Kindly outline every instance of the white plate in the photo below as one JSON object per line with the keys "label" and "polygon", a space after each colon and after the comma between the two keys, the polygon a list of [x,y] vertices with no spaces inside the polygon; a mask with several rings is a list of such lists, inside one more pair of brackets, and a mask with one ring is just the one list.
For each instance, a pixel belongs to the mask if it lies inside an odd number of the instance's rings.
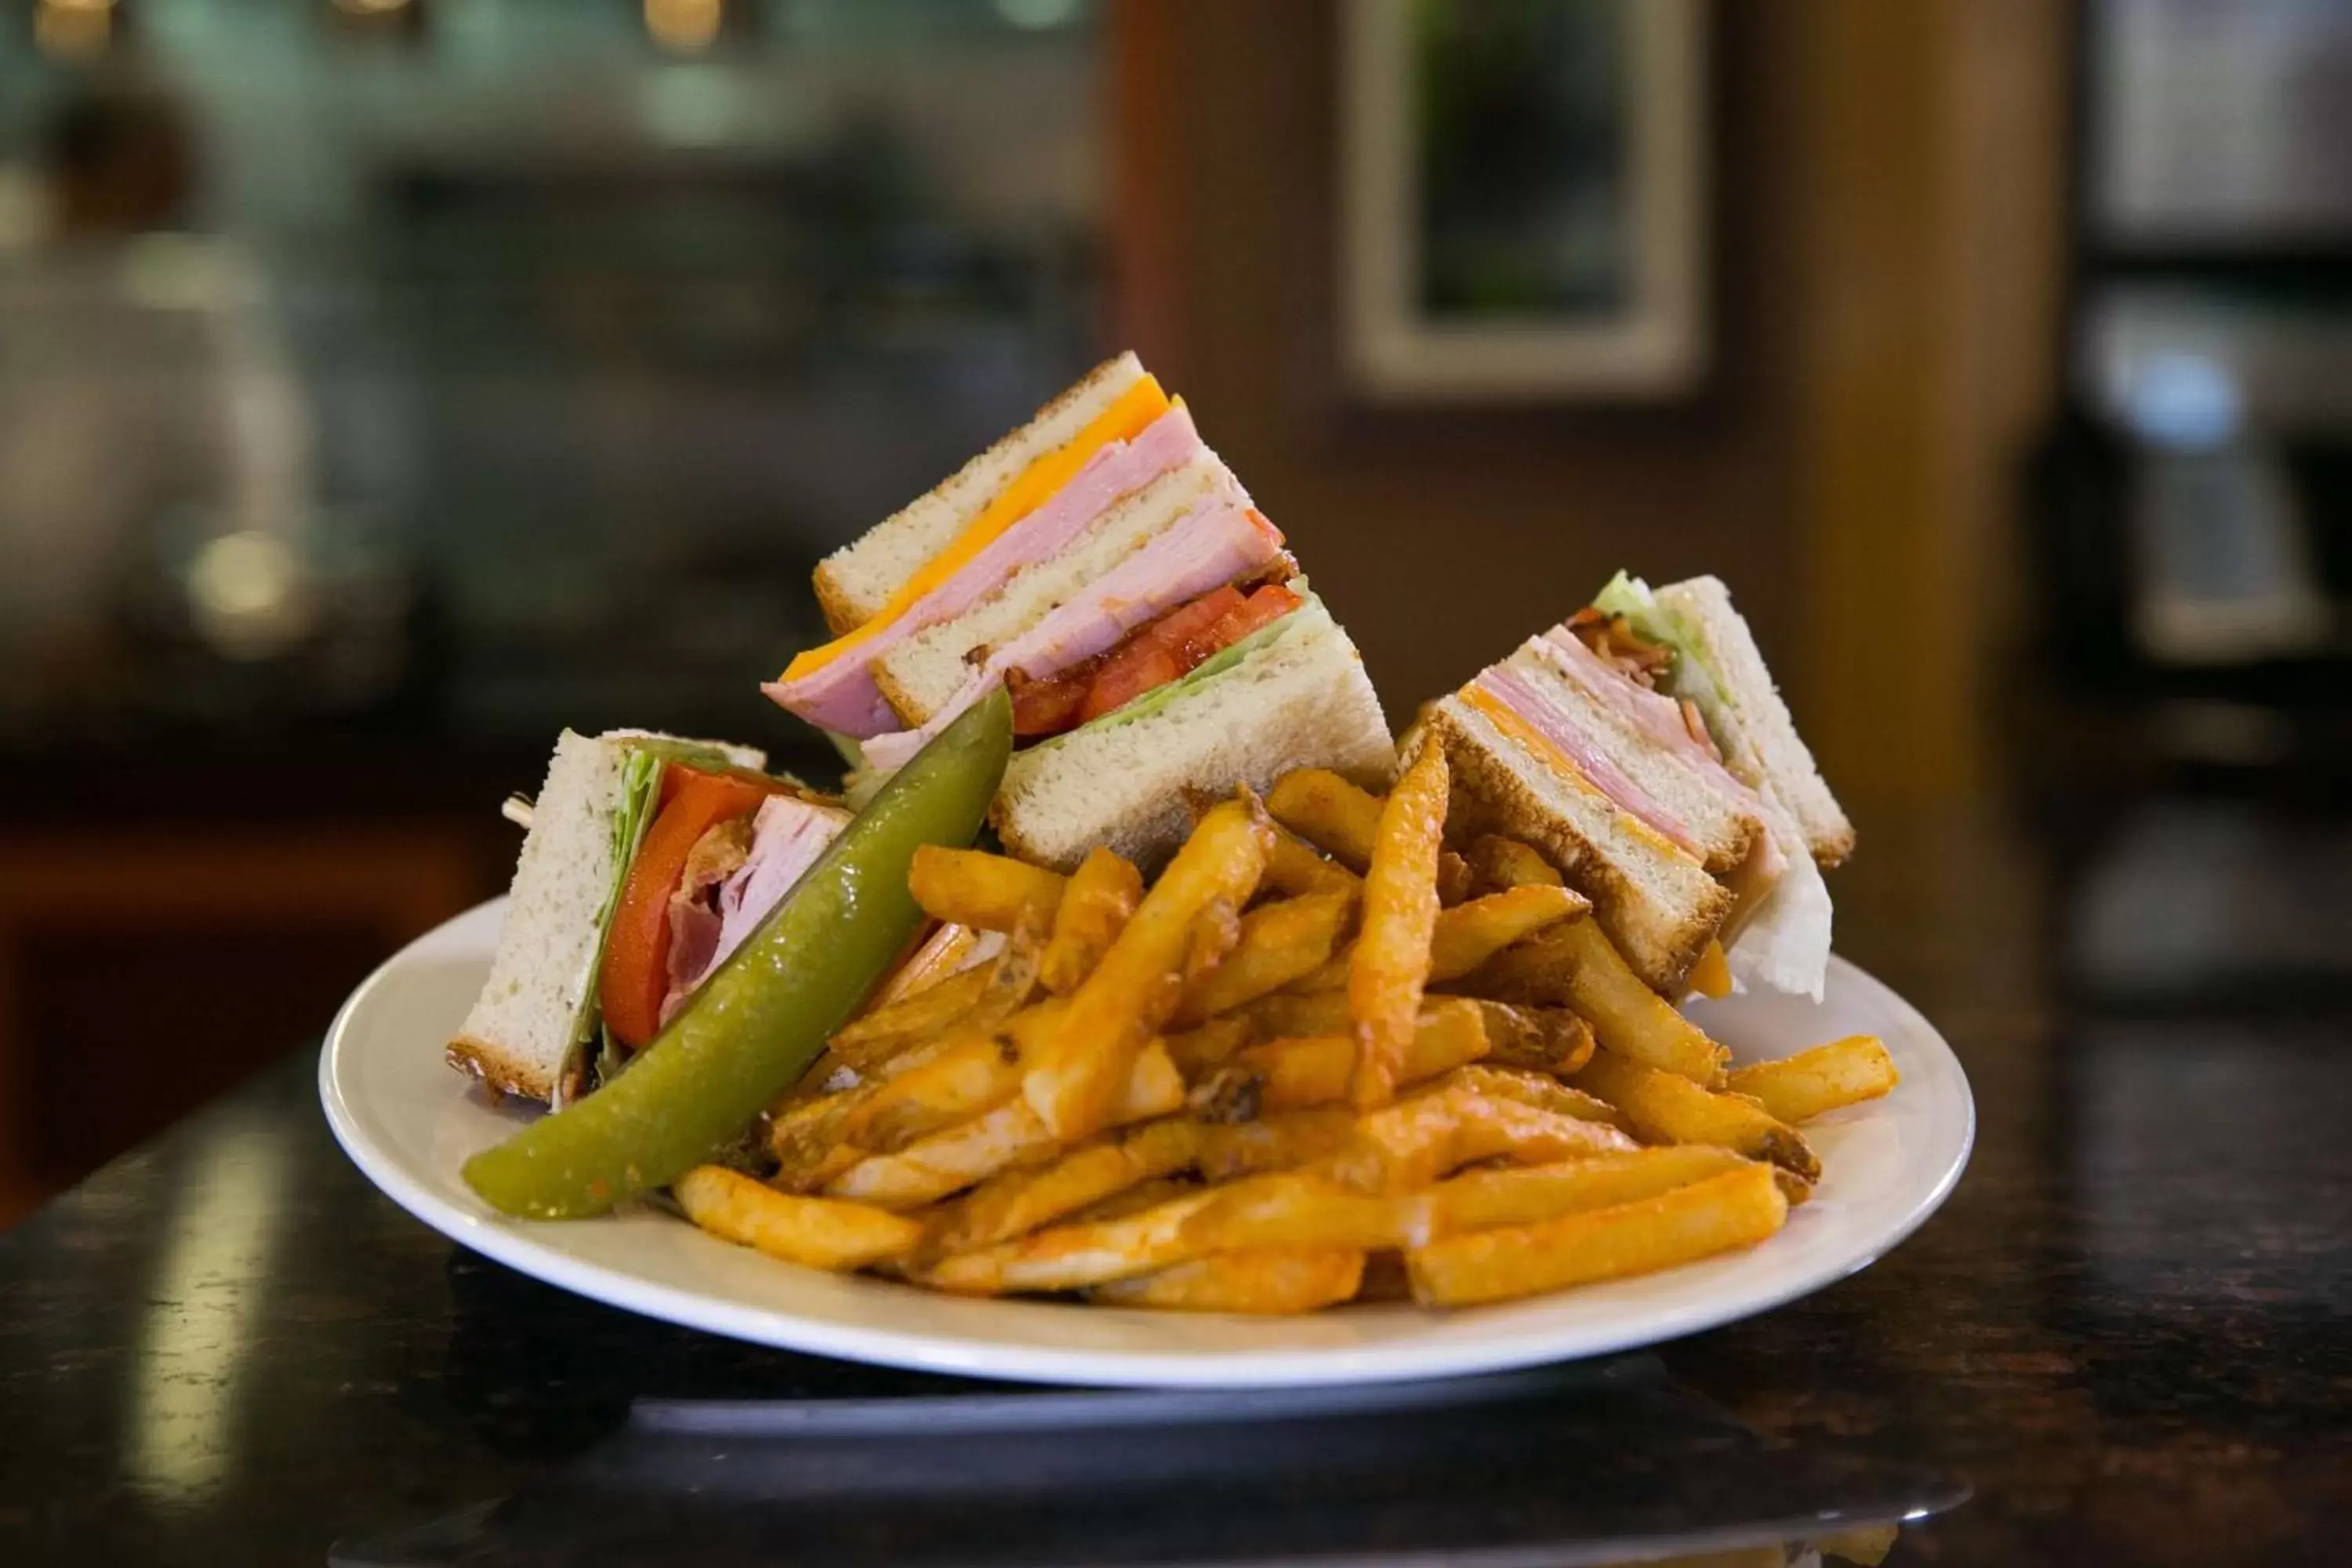
{"label": "white plate", "polygon": [[536,1278],[614,1306],[739,1339],[859,1361],[992,1378],[1135,1386],[1285,1386],[1457,1375],[1584,1357],[1675,1338],[1770,1309],[1859,1270],[1900,1241],[1940,1205],[1964,1167],[1974,1131],[1974,1106],[1960,1066],[1938,1033],[1898,995],[1855,966],[1833,959],[1824,1004],[1767,995],[1699,1004],[1694,1013],[1744,1061],[1775,1058],[1853,1032],[1880,1036],[1904,1076],[1892,1097],[1826,1117],[1807,1129],[1825,1164],[1825,1178],[1780,1234],[1756,1249],[1641,1278],[1515,1303],[1450,1312],[1382,1304],[1273,1320],[1111,1310],[1052,1302],[954,1299],[878,1279],[806,1270],[712,1238],[670,1215],[646,1207],[585,1222],[522,1222],[503,1217],[478,1201],[458,1175],[467,1155],[513,1132],[528,1114],[491,1106],[443,1062],[442,1050],[485,977],[506,906],[498,900],[455,919],[407,946],[352,994],[329,1032],[320,1064],[320,1096],[336,1138],[371,1180],[404,1208],[462,1245]]}

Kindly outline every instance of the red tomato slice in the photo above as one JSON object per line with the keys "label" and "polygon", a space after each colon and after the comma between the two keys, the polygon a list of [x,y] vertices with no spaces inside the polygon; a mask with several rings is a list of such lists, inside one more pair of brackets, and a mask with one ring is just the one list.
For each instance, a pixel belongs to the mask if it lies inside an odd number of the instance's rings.
{"label": "red tomato slice", "polygon": [[1076,726],[1090,683],[1090,670],[1069,670],[1038,680],[1028,679],[1016,670],[1008,673],[1008,689],[1013,702],[1013,731],[1019,737],[1054,735]]}
{"label": "red tomato slice", "polygon": [[1233,605],[1210,629],[1205,639],[1209,645],[1209,654],[1223,650],[1302,605],[1304,598],[1284,584],[1269,584],[1257,588],[1246,600]]}
{"label": "red tomato slice", "polygon": [[1152,636],[1139,637],[1096,672],[1078,716],[1080,725],[1108,712],[1160,685],[1181,677],[1186,669],[1174,654]]}
{"label": "red tomato slice", "polygon": [[665,771],[656,814],[644,834],[608,928],[599,985],[599,1006],[614,1037],[631,1051],[642,1047],[659,1031],[660,1007],[667,990],[668,904],[682,878],[690,850],[710,826],[752,813],[772,789],[745,778],[707,773],[674,763]]}
{"label": "red tomato slice", "polygon": [[1217,647],[1209,634],[1220,619],[1245,604],[1243,595],[1229,584],[1218,588],[1167,613],[1138,636],[1158,641],[1187,669],[1206,658]]}

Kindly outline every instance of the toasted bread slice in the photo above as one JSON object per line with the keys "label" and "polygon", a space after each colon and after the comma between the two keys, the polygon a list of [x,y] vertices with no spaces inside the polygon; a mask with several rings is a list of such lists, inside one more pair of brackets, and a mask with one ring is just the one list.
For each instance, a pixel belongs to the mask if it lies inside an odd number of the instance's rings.
{"label": "toasted bread slice", "polygon": [[1396,767],[1392,739],[1357,650],[1318,600],[1311,598],[1290,615],[1282,634],[1248,653],[1232,667],[1136,717],[1112,716],[1014,755],[990,818],[1008,849],[1023,858],[1067,871],[1092,847],[1103,844],[1147,867],[1156,867],[1183,840],[1192,821],[1189,791],[1222,795],[1242,783],[1264,792],[1282,774],[1299,767],[1329,767],[1370,787],[1385,787]]}
{"label": "toasted bread slice", "polygon": [[834,634],[843,635],[878,615],[898,589],[947,548],[1002,490],[1037,459],[1065,446],[1146,374],[1133,353],[1125,353],[1099,366],[1040,411],[1026,425],[1002,438],[930,491],[824,559],[814,571],[814,589]]}

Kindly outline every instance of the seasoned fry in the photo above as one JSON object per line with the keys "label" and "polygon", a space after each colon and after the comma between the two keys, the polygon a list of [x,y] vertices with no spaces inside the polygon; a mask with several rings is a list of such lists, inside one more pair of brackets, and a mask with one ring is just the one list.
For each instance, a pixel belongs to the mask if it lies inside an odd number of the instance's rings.
{"label": "seasoned fry", "polygon": [[1433,743],[1423,745],[1380,811],[1365,885],[1361,930],[1349,962],[1349,1005],[1358,1054],[1350,1097],[1360,1110],[1382,1105],[1393,1098],[1412,1036],[1430,968],[1432,934],[1440,910],[1434,879],[1450,784],[1444,747]]}
{"label": "seasoned fry", "polygon": [[1181,974],[1202,910],[1221,901],[1236,910],[1246,902],[1264,868],[1271,833],[1255,798],[1244,796],[1215,805],[1205,815],[1096,968],[1073,994],[1060,1026],[1042,1047],[1024,1082],[1023,1094],[1046,1129],[1067,1142],[1108,1123],[1117,1092],[1138,1052],[1181,1000]]}
{"label": "seasoned fry", "polygon": [[1362,1279],[1366,1254],[1355,1248],[1272,1248],[1215,1256],[1177,1265],[1159,1272],[1093,1288],[1088,1298],[1102,1304],[1155,1309],[1273,1315],[1304,1313],[1354,1298]]}
{"label": "seasoned fry", "polygon": [[988,993],[996,965],[992,963],[959,972],[920,990],[877,1008],[841,1028],[832,1038],[827,1048],[837,1060],[861,1071],[912,1042],[937,1034],[952,1026]]}
{"label": "seasoned fry", "polygon": [[992,1030],[961,1030],[929,1060],[878,1082],[834,1124],[834,1136],[871,1152],[886,1152],[998,1105],[1019,1091],[1023,1062],[1057,1021],[1066,1005],[1059,998],[1031,1007]]}
{"label": "seasoned fry", "polygon": [[[1016,1097],[967,1121],[921,1139],[895,1152],[866,1156],[833,1177],[826,1189],[834,1195],[904,1209],[936,1201],[1006,1169],[1051,1158],[1062,1144],[1024,1100]],[[1133,1059],[1123,1091],[1114,1103],[1107,1124],[1118,1125],[1171,1113],[1182,1108],[1183,1083],[1163,1048],[1154,1041]]]}
{"label": "seasoned fry", "polygon": [[924,846],[917,851],[909,869],[909,889],[919,907],[934,918],[987,931],[1012,931],[1027,916],[1052,921],[1067,882],[1060,874],[985,851]]}
{"label": "seasoned fry", "polygon": [[1471,896],[1474,876],[1466,861],[1459,855],[1451,850],[1442,850],[1439,857],[1436,883],[1441,904],[1447,907],[1460,904]]}
{"label": "seasoned fry", "polygon": [[1582,1018],[1564,1008],[1524,1007],[1480,999],[1478,1003],[1489,1047],[1487,1060],[1494,1066],[1529,1068],[1562,1078],[1582,1067],[1590,1058],[1595,1044],[1591,1026]]}
{"label": "seasoned fry", "polygon": [[1431,1088],[1360,1119],[1349,1145],[1329,1162],[1328,1172],[1340,1184],[1366,1191],[1392,1193],[1418,1188],[1468,1163],[1493,1158],[1507,1158],[1522,1163],[1541,1163],[1634,1148],[1633,1142],[1611,1125],[1480,1092],[1460,1068]]}
{"label": "seasoned fry", "polygon": [[1265,1116],[1254,1121],[1202,1127],[1196,1163],[1202,1178],[1213,1183],[1307,1164],[1340,1153],[1355,1142],[1358,1117],[1345,1106],[1326,1106]]}
{"label": "seasoned fry", "polygon": [[1172,1021],[1181,1027],[1195,1025],[1270,993],[1327,963],[1353,917],[1355,900],[1351,893],[1327,893],[1289,899],[1261,905],[1242,918],[1237,942],[1221,963],[1204,977],[1190,984]]}
{"label": "seasoned fry", "polygon": [[1276,783],[1266,796],[1266,807],[1273,819],[1360,876],[1370,864],[1382,805],[1381,799],[1328,769],[1297,769]]}
{"label": "seasoned fry", "polygon": [[1727,1052],[1640,981],[1591,920],[1562,921],[1501,952],[1452,988],[1507,1002],[1571,1007],[1591,1023],[1600,1044],[1622,1056],[1710,1087],[1719,1083]]}
{"label": "seasoned fry", "polygon": [[1245,1018],[1261,1037],[1304,1037],[1349,1032],[1349,1021],[1343,981],[1341,986],[1308,993],[1291,990],[1261,997],[1239,1010],[1239,1016]]}
{"label": "seasoned fry", "polygon": [[[1343,1035],[1275,1039],[1239,1052],[1224,1069],[1196,1085],[1189,1102],[1210,1121],[1252,1120],[1258,1115],[1345,1100],[1357,1058],[1354,1041]],[[1478,1008],[1463,998],[1424,1007],[1401,1068],[1401,1082],[1417,1082],[1480,1058],[1487,1048]]]}
{"label": "seasoned fry", "polygon": [[1566,1085],[1547,1073],[1496,1066],[1466,1066],[1454,1075],[1453,1083],[1492,1099],[1508,1100],[1583,1121],[1601,1122],[1625,1131],[1633,1131],[1621,1110],[1590,1092]]}
{"label": "seasoned fry", "polygon": [[1237,900],[1221,897],[1211,900],[1195,915],[1181,973],[1181,987],[1187,992],[1202,987],[1220,970],[1242,940],[1242,922]]}
{"label": "seasoned fry", "polygon": [[936,1257],[997,1244],[1090,1207],[1145,1183],[1190,1167],[1197,1156],[1202,1131],[1198,1123],[1183,1118],[1168,1118],[1104,1133],[1047,1164],[1006,1171],[989,1179],[937,1217],[925,1244],[926,1254]]}
{"label": "seasoned fry", "polygon": [[1058,1226],[996,1245],[943,1258],[918,1275],[923,1281],[943,1289],[971,1294],[1053,1291],[1084,1289],[1161,1269],[1202,1254],[1184,1237],[1185,1221],[1217,1194],[1200,1191],[1115,1219]]}
{"label": "seasoned fry", "polygon": [[1492,893],[1523,886],[1562,886],[1564,879],[1537,850],[1521,841],[1489,834],[1472,840],[1464,856],[1472,871],[1474,891]]}
{"label": "seasoned fry", "polygon": [[1274,828],[1272,847],[1264,878],[1264,888],[1285,896],[1296,897],[1319,893],[1357,894],[1361,887],[1360,876],[1328,858],[1287,828],[1278,826]]}
{"label": "seasoned fry", "polygon": [[1041,961],[1040,981],[1047,991],[1061,996],[1073,992],[1099,962],[1140,902],[1144,883],[1136,866],[1105,847],[1092,850],[1069,879],[1054,918],[1051,933]]}
{"label": "seasoned fry", "polygon": [[794,1263],[824,1269],[849,1270],[908,1255],[921,1238],[922,1226],[910,1219],[864,1205],[782,1194],[738,1172],[707,1164],[690,1171],[672,1185],[672,1194],[694,1224],[716,1236]]}
{"label": "seasoned fry", "polygon": [[1609,1122],[1513,1099],[1486,1097],[1475,1113],[1463,1118],[1440,1172],[1481,1161],[1504,1157],[1521,1164],[1543,1164],[1601,1153],[1630,1151],[1638,1147],[1633,1140]]}
{"label": "seasoned fry", "polygon": [[1873,1036],[1851,1036],[1779,1060],[1756,1064],[1730,1073],[1727,1087],[1733,1092],[1751,1097],[1781,1121],[1794,1125],[1843,1107],[1880,1097],[1894,1089],[1900,1077],[1882,1042]]}
{"label": "seasoned fry", "polygon": [[1706,1090],[1686,1079],[1617,1055],[1604,1043],[1586,1067],[1574,1075],[1573,1084],[1617,1106],[1639,1135],[1652,1142],[1717,1144],[1785,1167],[1811,1183],[1820,1175],[1820,1161],[1799,1132],[1777,1120],[1753,1099]]}
{"label": "seasoned fry", "polygon": [[1249,1015],[1235,1012],[1162,1037],[1173,1063],[1189,1082],[1225,1062],[1263,1033]]}
{"label": "seasoned fry", "polygon": [[1182,1238],[1199,1252],[1215,1254],[1248,1248],[1280,1247],[1339,1247],[1376,1249],[1410,1247],[1432,1240],[1432,1200],[1429,1193],[1367,1194],[1310,1170],[1264,1175],[1213,1190],[1214,1202],[1201,1206],[1185,1221]]}
{"label": "seasoned fry", "polygon": [[1436,918],[1432,936],[1429,966],[1432,982],[1450,981],[1469,973],[1508,945],[1557,922],[1584,914],[1591,907],[1581,896],[1562,887],[1529,885],[1494,893],[1443,910]]}
{"label": "seasoned fry", "polygon": [[1637,1201],[1741,1167],[1748,1163],[1731,1151],[1709,1145],[1682,1145],[1610,1153],[1554,1164],[1467,1172],[1430,1188],[1432,1232],[1440,1236],[1530,1224],[1568,1214]]}
{"label": "seasoned fry", "polygon": [[982,962],[982,945],[990,934],[959,923],[947,922],[935,928],[905,963],[886,980],[867,1010],[869,1014],[911,996]]}
{"label": "seasoned fry", "polygon": [[1425,1305],[1463,1305],[1509,1299],[1593,1281],[1648,1273],[1758,1242],[1777,1232],[1785,1221],[1788,1205],[1767,1167],[1751,1164],[1650,1197],[1532,1224],[1449,1237],[1407,1251],[1406,1261],[1415,1300]]}

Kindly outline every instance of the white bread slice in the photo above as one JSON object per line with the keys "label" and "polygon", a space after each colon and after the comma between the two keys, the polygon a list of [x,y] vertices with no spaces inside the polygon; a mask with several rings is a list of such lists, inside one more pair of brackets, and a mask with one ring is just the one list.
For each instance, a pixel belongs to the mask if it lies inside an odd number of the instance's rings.
{"label": "white bread slice", "polygon": [[1594,918],[1642,980],[1664,995],[1681,996],[1685,975],[1730,910],[1734,896],[1694,858],[1650,831],[1590,784],[1522,745],[1458,696],[1449,695],[1433,706],[1424,721],[1446,747],[1453,784],[1447,824],[1449,837],[1498,832],[1531,844],[1558,868],[1570,886],[1591,900]]}
{"label": "white bread slice", "polygon": [[1711,780],[1683,758],[1643,735],[1617,710],[1592,697],[1580,682],[1559,674],[1545,650],[1526,644],[1504,662],[1520,679],[1536,685],[1576,720],[1580,733],[1632,782],[1668,813],[1697,846],[1706,870],[1722,878],[1744,865],[1767,830],[1763,820],[1735,798],[1727,798],[1719,778]]}
{"label": "white bread slice", "polygon": [[1034,461],[1066,445],[1146,373],[1133,353],[1124,353],[1093,371],[1039,411],[1028,423],[998,441],[930,491],[824,559],[814,571],[814,590],[831,629],[839,636],[874,617],[901,585],[950,544],[967,524]]}
{"label": "white bread slice", "polygon": [[1298,767],[1329,767],[1369,787],[1384,788],[1394,775],[1395,754],[1390,731],[1354,646],[1317,599],[1292,612],[1290,627],[1225,671],[1151,714],[1118,724],[1087,727],[1013,756],[990,818],[1009,850],[1023,858],[1068,871],[1095,846],[1104,845],[1151,869],[1180,846],[1191,825],[1188,790],[1223,795],[1240,783],[1264,792],[1282,774]]}
{"label": "white bread slice", "polygon": [[[520,855],[509,907],[489,977],[446,1053],[450,1065],[506,1093],[554,1103],[580,1088],[579,1025],[593,980],[608,902],[618,881],[612,821],[621,807],[627,760],[640,741],[676,739],[649,731],[620,730],[592,738],[565,730],[559,738]],[[762,751],[718,742],[692,742],[719,750],[739,767],[763,768]]]}
{"label": "white bread slice", "polygon": [[886,651],[872,666],[875,680],[887,701],[911,729],[926,722],[960,693],[982,651],[1015,638],[1213,493],[1226,489],[1239,504],[1247,499],[1220,458],[1205,451],[1115,503],[1061,553],[1018,571],[963,615],[926,628]]}
{"label": "white bread slice", "polygon": [[1727,763],[1738,775],[1753,783],[1769,783],[1771,791],[1796,818],[1818,865],[1833,868],[1850,854],[1856,839],[1853,827],[1822,775],[1770,675],[1748,624],[1733,606],[1727,585],[1708,574],[1656,589],[1656,599],[1706,637],[1706,657],[1718,676],[1724,701],[1733,721],[1723,737]]}

